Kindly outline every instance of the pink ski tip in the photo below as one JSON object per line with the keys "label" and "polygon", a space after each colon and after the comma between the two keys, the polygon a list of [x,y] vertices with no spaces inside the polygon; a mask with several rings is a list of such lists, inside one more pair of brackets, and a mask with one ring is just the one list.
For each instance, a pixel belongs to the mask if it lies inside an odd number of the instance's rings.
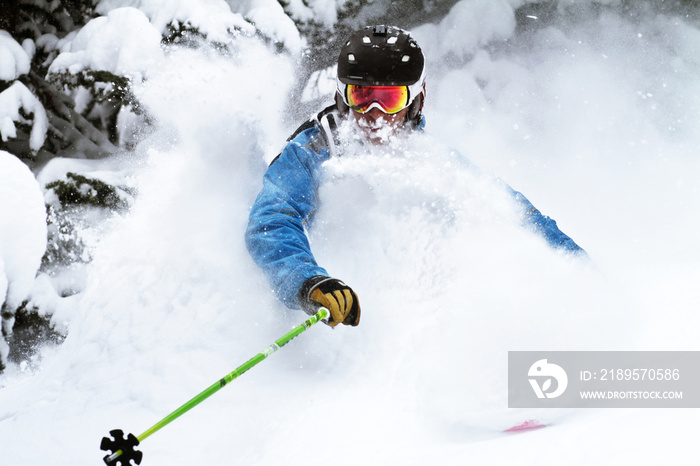
{"label": "pink ski tip", "polygon": [[528,420],[520,424],[509,428],[503,431],[506,432],[519,432],[533,430],[542,428],[547,426],[543,424],[538,421],[534,420]]}

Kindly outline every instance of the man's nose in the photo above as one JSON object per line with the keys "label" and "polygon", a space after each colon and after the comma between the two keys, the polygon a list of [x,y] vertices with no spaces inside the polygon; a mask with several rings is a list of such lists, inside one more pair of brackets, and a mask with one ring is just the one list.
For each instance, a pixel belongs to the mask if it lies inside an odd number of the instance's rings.
{"label": "man's nose", "polygon": [[373,120],[374,120],[382,119],[388,116],[387,114],[380,109],[376,107],[374,107],[364,114]]}

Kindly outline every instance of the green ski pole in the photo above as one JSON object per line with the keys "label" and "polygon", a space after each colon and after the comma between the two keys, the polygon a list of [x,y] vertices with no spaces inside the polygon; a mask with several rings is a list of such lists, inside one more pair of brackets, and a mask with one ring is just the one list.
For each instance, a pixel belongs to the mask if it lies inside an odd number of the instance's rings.
{"label": "green ski pole", "polygon": [[268,357],[294,338],[318,322],[329,316],[329,311],[321,307],[317,313],[283,336],[259,353],[184,404],[137,437],[130,433],[125,439],[122,430],[117,429],[110,431],[111,438],[103,437],[100,448],[112,453],[104,457],[105,463],[110,466],[119,463],[123,466],[130,466],[131,459],[138,465],[142,460],[143,452],[133,449],[142,441],[199,404],[225,386]]}

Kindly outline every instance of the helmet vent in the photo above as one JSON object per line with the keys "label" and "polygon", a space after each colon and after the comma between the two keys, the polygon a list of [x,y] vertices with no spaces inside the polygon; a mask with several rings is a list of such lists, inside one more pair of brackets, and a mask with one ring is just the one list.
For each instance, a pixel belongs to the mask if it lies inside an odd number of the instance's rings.
{"label": "helmet vent", "polygon": [[354,54],[350,53],[347,55],[349,63],[356,63],[356,59]]}
{"label": "helmet vent", "polygon": [[378,25],[374,26],[374,31],[373,31],[375,36],[379,35],[380,36],[386,36],[388,29],[385,25]]}
{"label": "helmet vent", "polygon": [[410,56],[408,55],[403,55],[401,61],[405,63],[410,61]]}
{"label": "helmet vent", "polygon": [[398,38],[398,36],[391,36],[387,41],[388,44],[395,44],[397,42]]}
{"label": "helmet vent", "polygon": [[369,36],[365,36],[362,38],[362,42],[365,44],[371,44],[371,38],[370,40]]}

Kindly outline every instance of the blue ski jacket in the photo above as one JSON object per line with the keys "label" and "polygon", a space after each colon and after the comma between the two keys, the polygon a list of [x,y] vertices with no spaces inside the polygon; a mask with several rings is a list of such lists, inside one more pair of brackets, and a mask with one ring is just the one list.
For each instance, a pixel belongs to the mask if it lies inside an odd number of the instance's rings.
{"label": "blue ski jacket", "polygon": [[[318,265],[311,251],[305,229],[317,207],[317,194],[321,180],[321,165],[333,155],[339,144],[337,137],[337,112],[333,105],[319,113],[317,117],[304,123],[289,139],[281,153],[272,161],[263,179],[263,186],[251,210],[245,237],[247,247],[253,259],[266,275],[279,299],[290,308],[299,308],[298,294],[305,280],[318,275],[329,276],[326,270]],[[542,235],[553,248],[585,256],[585,251],[558,228],[554,220],[541,214],[522,194],[505,185],[516,201],[521,204],[525,213],[523,223]]]}

